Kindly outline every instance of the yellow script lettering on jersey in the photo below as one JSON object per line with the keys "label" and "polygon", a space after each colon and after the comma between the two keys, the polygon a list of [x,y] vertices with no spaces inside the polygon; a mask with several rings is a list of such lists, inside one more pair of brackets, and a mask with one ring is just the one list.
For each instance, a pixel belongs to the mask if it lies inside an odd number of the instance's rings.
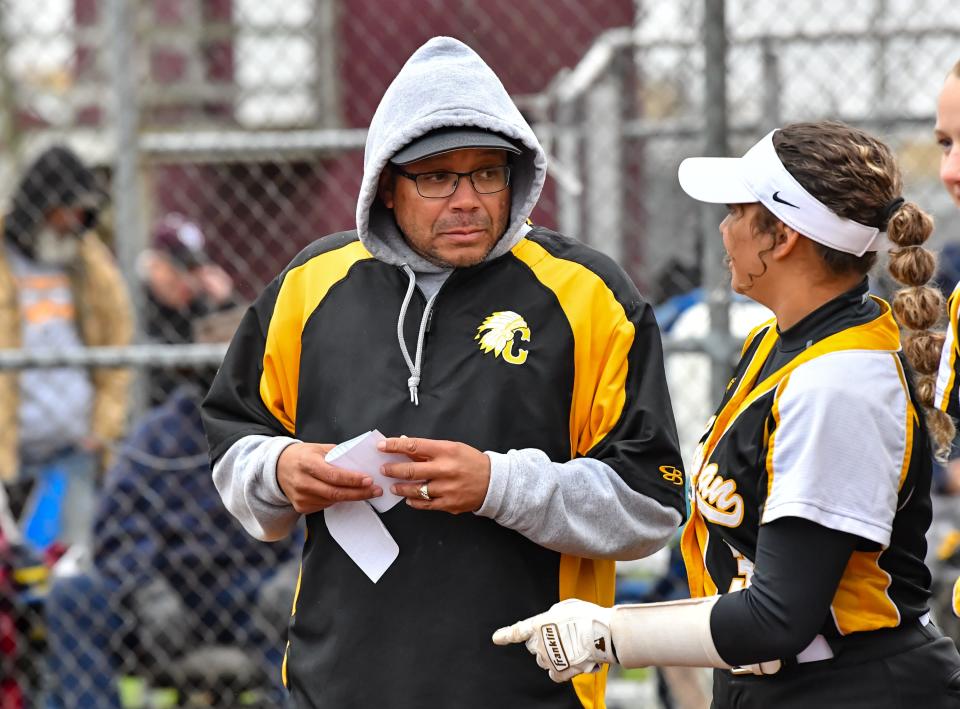
{"label": "yellow script lettering on jersey", "polygon": [[719,473],[717,464],[711,463],[703,468],[697,476],[696,485],[697,506],[701,514],[712,523],[728,527],[736,527],[740,525],[743,519],[744,505],[741,495],[737,494],[735,481],[724,479]]}

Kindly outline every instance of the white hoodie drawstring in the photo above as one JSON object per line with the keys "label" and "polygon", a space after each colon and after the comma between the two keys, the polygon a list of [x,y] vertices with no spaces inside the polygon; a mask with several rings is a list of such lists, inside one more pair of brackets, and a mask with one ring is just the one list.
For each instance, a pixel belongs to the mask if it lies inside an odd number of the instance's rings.
{"label": "white hoodie drawstring", "polygon": [[399,314],[397,331],[399,344],[410,373],[407,383],[410,392],[411,402],[419,406],[418,395],[418,389],[421,373],[422,353],[426,329],[435,299],[439,291],[435,292],[427,301],[421,321],[419,329],[415,358],[411,360],[404,338],[404,325],[406,312],[413,295],[416,285],[416,277],[414,271],[406,264],[402,264],[402,270],[408,275],[409,283]]}

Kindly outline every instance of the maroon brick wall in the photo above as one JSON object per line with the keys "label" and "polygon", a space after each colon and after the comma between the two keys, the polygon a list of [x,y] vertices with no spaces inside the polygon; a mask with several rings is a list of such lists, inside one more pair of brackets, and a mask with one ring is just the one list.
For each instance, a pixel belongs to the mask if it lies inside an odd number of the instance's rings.
{"label": "maroon brick wall", "polygon": [[[388,84],[411,53],[432,35],[451,35],[469,44],[489,63],[513,95],[534,94],[542,91],[563,67],[573,67],[598,35],[606,29],[633,24],[634,0],[563,0],[536,2],[532,0],[340,0],[337,17],[337,72],[342,103],[340,121],[347,127],[365,127]],[[197,221],[206,232],[214,257],[236,276],[245,294],[252,295],[303,247],[318,236],[353,227],[355,202],[362,174],[362,153],[358,151],[308,163],[188,165],[164,165],[152,170],[154,216],[177,210]],[[223,106],[166,106],[145,111],[145,124],[174,128],[198,116],[228,121],[229,111]],[[150,82],[172,85],[182,78],[187,57],[168,48],[150,47],[149,58]],[[234,75],[234,48],[230,41],[220,40],[202,47],[205,70],[211,81],[230,83]],[[151,0],[154,22],[171,26],[184,21],[184,0]],[[533,215],[538,224],[555,225],[555,185],[549,179],[539,208]],[[104,0],[74,0],[77,23],[93,24],[101,20]],[[229,20],[233,9],[232,0],[203,0],[203,20]],[[89,66],[89,48],[79,48],[78,69]],[[95,123],[100,117],[96,107],[89,107],[86,121]]]}

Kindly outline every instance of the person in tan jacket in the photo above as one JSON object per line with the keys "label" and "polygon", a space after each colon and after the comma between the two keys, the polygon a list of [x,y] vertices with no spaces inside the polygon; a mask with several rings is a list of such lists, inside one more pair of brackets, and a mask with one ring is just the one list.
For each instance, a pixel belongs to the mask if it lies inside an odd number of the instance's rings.
{"label": "person in tan jacket", "polygon": [[[128,290],[111,253],[92,230],[102,202],[92,172],[67,147],[55,146],[42,153],[24,172],[3,222],[0,246],[0,349],[35,350],[127,345],[133,340],[132,306]],[[10,488],[12,498],[22,498],[53,468],[66,476],[68,505],[62,511],[60,540],[66,543],[86,540],[92,510],[97,473],[111,443],[123,434],[128,413],[129,371],[115,368],[65,368],[0,371],[0,479]]]}

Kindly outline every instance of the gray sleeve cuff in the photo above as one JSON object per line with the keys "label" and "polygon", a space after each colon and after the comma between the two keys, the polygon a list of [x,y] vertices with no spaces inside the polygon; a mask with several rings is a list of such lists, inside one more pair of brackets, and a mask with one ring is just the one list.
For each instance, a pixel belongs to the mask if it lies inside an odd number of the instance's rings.
{"label": "gray sleeve cuff", "polygon": [[272,504],[288,506],[290,502],[279,486],[276,469],[279,458],[283,451],[292,444],[302,442],[297,439],[285,437],[274,437],[261,449],[262,459],[262,493],[263,501]]}
{"label": "gray sleeve cuff", "polygon": [[510,460],[509,455],[489,451],[484,452],[490,460],[490,476],[487,493],[482,505],[474,514],[495,519],[503,506],[507,491],[510,472]]}
{"label": "gray sleeve cuff", "polygon": [[239,439],[222,455],[213,468],[212,477],[225,506],[253,537],[266,541],[272,541],[283,538],[294,528],[300,516],[281,490],[276,478],[276,466],[281,453],[289,445],[300,442],[293,438],[252,435]]}

